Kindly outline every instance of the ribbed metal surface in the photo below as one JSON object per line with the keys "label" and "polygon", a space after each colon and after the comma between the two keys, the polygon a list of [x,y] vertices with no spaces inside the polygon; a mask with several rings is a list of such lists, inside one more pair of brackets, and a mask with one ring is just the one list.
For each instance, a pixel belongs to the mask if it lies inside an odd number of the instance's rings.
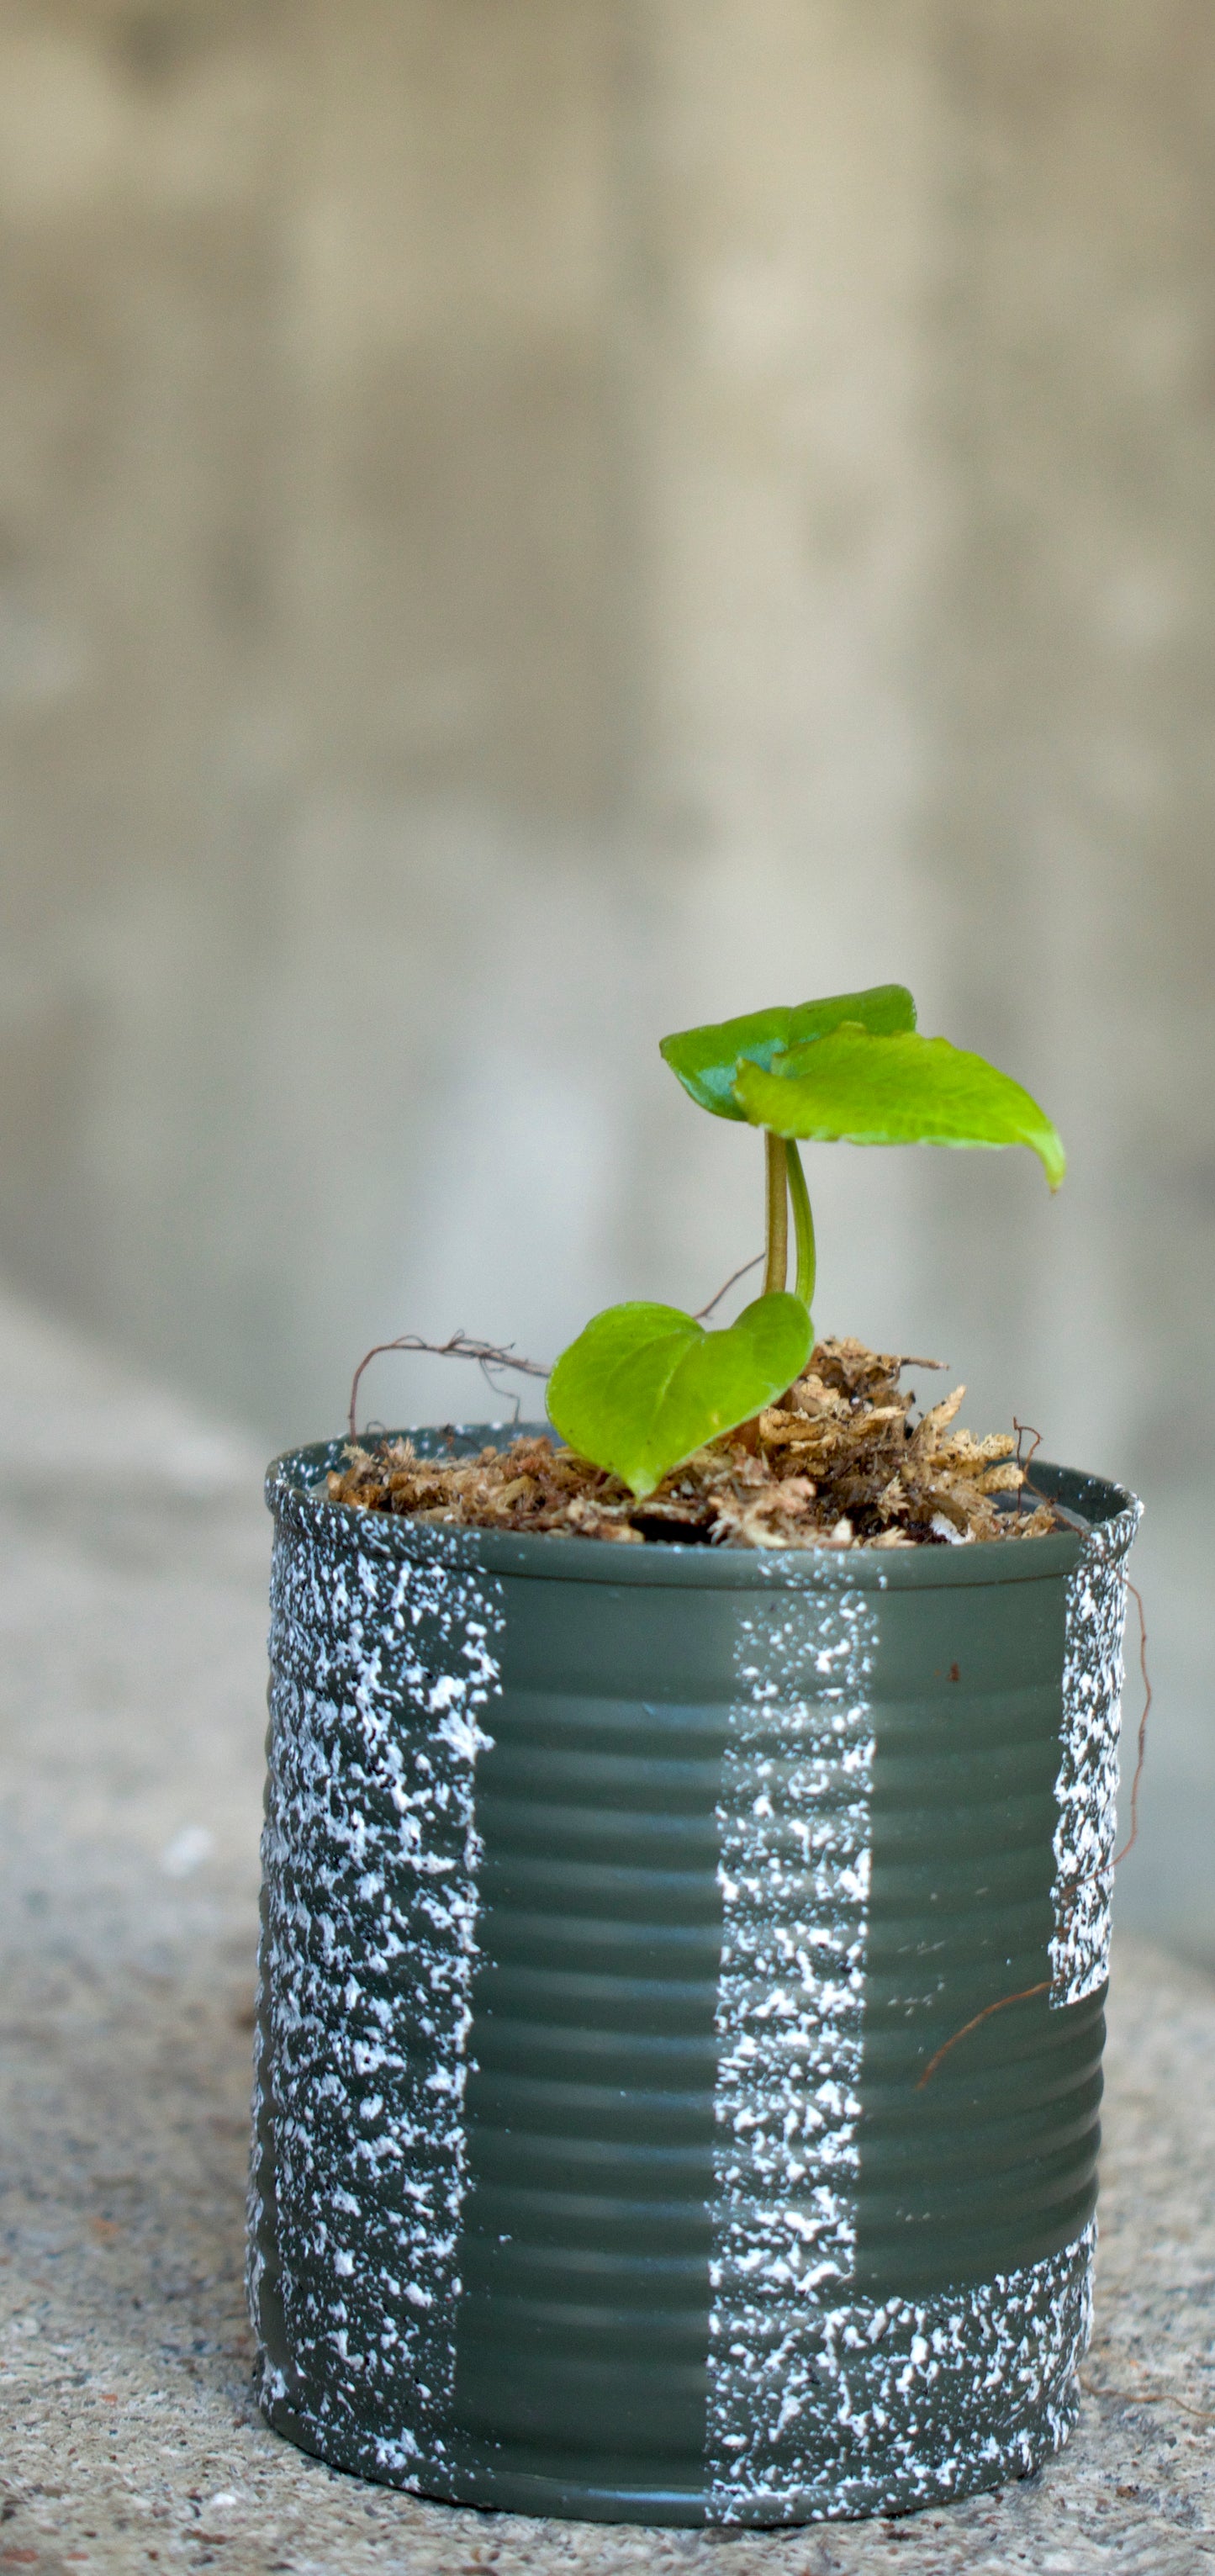
{"label": "ribbed metal surface", "polygon": [[478,1813],[485,1839],[481,1946],[467,2103],[472,2190],[466,2208],[455,2393],[461,2435],[509,2445],[516,2473],[676,2492],[696,2486],[703,2452],[716,2059],[714,2018],[722,1933],[714,1811],[728,1706],[729,1648],[716,1600],[692,1654],[673,1658],[668,1592],[598,1584],[580,1586],[573,1621],[565,1586],[521,1582],[509,1609],[503,1695],[478,1779]]}
{"label": "ribbed metal surface", "polygon": [[[438,2452],[418,2469],[383,2455],[384,2425],[369,2394],[367,2442],[327,2429],[322,2393],[289,2376],[267,2388],[271,2420],[332,2457],[439,2492],[523,2508],[697,2522],[712,2515],[711,2263],[721,2187],[722,1772],[740,1699],[740,1619],[784,1671],[751,1749],[771,1795],[763,1858],[792,1924],[813,1927],[824,1900],[796,1798],[807,1723],[829,1722],[829,1688],[782,1643],[790,1593],[838,1604],[845,1582],[871,1625],[868,1890],[854,1905],[865,1960],[849,2221],[855,2235],[848,2296],[925,2299],[1042,2263],[1079,2240],[1095,2203],[1102,1995],[1063,2005],[1041,1993],[988,2019],[917,2089],[933,2051],[987,2004],[1050,1977],[1066,1585],[1080,1551],[1071,1535],[1010,1546],[829,1559],[444,1533],[367,1521],[304,1498],[332,1454],[317,1448],[271,1472],[281,1551],[321,1515],[334,1558],[371,1543],[388,1560],[479,1568],[501,1606],[499,1671],[475,1772],[476,1905],[451,2373]],[[427,2045],[405,1954],[369,1983],[416,2053]],[[260,2201],[269,2286],[289,2258],[269,2188]],[[1055,1477],[1066,1499],[1106,1516],[1125,1505],[1120,1491]],[[862,2462],[842,2504],[792,2503],[788,2511],[866,2510]],[[264,2167],[275,2165],[269,2000]],[[401,2189],[396,2169],[367,2179],[370,2203]],[[813,1803],[818,1832],[837,1792],[827,1775]],[[400,1729],[426,1728],[416,1693]],[[791,1743],[793,1705],[801,1708],[802,1753]],[[804,2459],[787,2491],[809,2494]],[[739,2518],[774,2519],[759,2497]],[[266,2305],[266,2341],[284,2331]]]}
{"label": "ribbed metal surface", "polygon": [[993,2018],[952,2051],[923,2091],[917,2081],[936,2048],[992,2001],[1038,1984],[1048,1973],[1064,1632],[1064,1585],[1057,1575],[1034,1581],[891,1595],[884,1603],[874,1701],[873,1874],[867,1945],[858,2271],[878,2292],[984,2278],[1052,2252],[1077,2236],[1095,2206],[1102,2036],[1099,1998],[1054,2011],[1042,1993]]}

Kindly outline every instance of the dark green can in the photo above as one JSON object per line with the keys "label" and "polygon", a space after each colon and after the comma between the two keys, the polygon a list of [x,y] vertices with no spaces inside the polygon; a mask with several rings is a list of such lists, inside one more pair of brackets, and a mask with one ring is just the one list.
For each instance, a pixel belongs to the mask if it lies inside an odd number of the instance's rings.
{"label": "dark green can", "polygon": [[261,2402],[272,2425],[332,2463],[443,2498],[525,2512],[677,2524],[773,2524],[910,2509],[1027,2474],[1068,2436],[1089,2320],[1125,1577],[1139,1506],[1118,1486],[1046,1468],[1035,1479],[1076,1522],[1063,1535],[934,1549],[764,1552],[457,1531],[330,1505],[323,1492],[340,1442],[278,1460],[267,1483],[276,1524],[259,2055],[249,2263]]}

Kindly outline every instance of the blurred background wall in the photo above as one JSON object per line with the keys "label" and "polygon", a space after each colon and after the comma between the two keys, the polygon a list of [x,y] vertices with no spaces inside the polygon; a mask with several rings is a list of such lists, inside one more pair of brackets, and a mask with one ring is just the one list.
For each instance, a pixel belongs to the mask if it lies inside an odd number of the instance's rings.
{"label": "blurred background wall", "polygon": [[[1215,913],[1215,15],[1197,0],[596,0],[0,0],[0,818],[2,832],[0,1256],[12,1281],[279,1442],[338,1427],[353,1360],[382,1334],[468,1327],[550,1358],[593,1308],[625,1293],[699,1304],[760,1240],[758,1151],[751,1136],[697,1116],[657,1059],[658,1035],[689,1020],[890,976],[912,982],[924,1025],[989,1052],[1046,1098],[1073,1156],[1056,1203],[1028,1156],[812,1153],[821,1247],[819,1324],[953,1362],[976,1430],[1028,1416],[1053,1454],[1130,1478],[1150,1503],[1140,1554],[1158,1699],[1142,1848],[1124,1874],[1122,1913],[1215,1956],[1209,1541]],[[396,1361],[367,1381],[371,1409],[393,1420],[487,1409],[477,1377]]]}

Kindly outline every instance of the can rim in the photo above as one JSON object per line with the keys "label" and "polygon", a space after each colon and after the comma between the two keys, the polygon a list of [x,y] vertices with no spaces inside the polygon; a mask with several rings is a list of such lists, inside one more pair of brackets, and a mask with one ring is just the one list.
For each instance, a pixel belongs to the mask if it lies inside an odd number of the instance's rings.
{"label": "can rim", "polygon": [[[345,1530],[352,1552],[527,1578],[726,1591],[778,1589],[903,1591],[1057,1578],[1074,1571],[1087,1542],[1098,1539],[1103,1554],[1120,1557],[1131,1544],[1143,1508],[1129,1489],[1107,1478],[1035,1460],[1035,1487],[1077,1518],[1077,1528],[1019,1540],[899,1549],[814,1547],[753,1550],[662,1539],[635,1546],[556,1532],[511,1532],[425,1523],[334,1502],[317,1487],[348,1445],[342,1436],[285,1450],[267,1469],[264,1496],[278,1528]],[[412,1439],[423,1457],[454,1441],[464,1453],[519,1434],[549,1430],[546,1424],[500,1422],[389,1430],[382,1437]]]}

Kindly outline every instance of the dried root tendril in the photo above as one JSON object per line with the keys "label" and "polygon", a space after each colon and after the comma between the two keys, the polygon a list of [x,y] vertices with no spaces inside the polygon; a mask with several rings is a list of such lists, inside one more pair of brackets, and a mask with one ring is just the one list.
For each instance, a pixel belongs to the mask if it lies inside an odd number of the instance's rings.
{"label": "dried root tendril", "polygon": [[[1138,1729],[1137,1754],[1130,1799],[1130,1824],[1127,1839],[1113,1855],[1107,1867],[1113,1873],[1127,1857],[1139,1837],[1139,1798],[1146,1753],[1148,1722],[1153,1700],[1153,1689],[1148,1670],[1146,1621],[1142,1596],[1137,1586],[1128,1581],[1127,1590],[1136,1602],[1139,1622],[1139,1658],[1145,1696]],[[916,2089],[922,2091],[954,2048],[991,2017],[1020,2002],[1050,1991],[1052,1980],[1048,1978],[989,2003],[951,2035],[934,2053],[917,2082]],[[1061,1911],[1065,1928],[1084,1889],[1104,1877],[1107,1864],[1100,1863],[1072,1885]],[[1035,1435],[1035,1448],[1040,1444],[1040,1435]]]}

